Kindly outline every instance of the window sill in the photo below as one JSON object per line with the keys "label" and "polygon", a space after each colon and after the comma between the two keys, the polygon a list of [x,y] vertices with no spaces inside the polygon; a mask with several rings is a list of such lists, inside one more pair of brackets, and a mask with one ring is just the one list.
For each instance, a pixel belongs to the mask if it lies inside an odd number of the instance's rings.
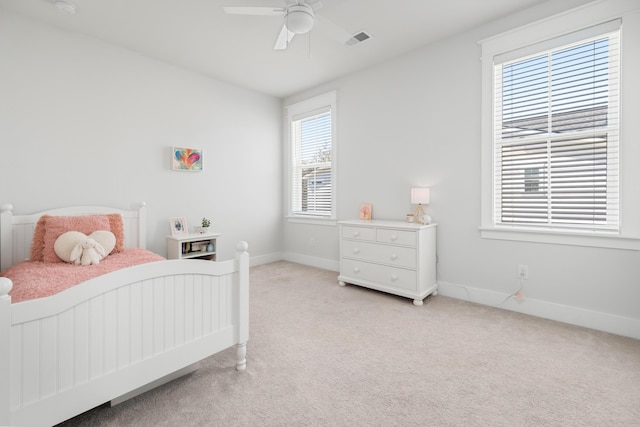
{"label": "window sill", "polygon": [[337,220],[333,218],[313,217],[290,216],[286,218],[288,223],[294,223],[316,225],[329,226],[333,226],[337,225]]}
{"label": "window sill", "polygon": [[554,244],[604,248],[640,251],[640,237],[633,237],[609,234],[601,232],[569,232],[550,230],[534,230],[522,228],[510,228],[480,227],[481,238],[514,241]]}

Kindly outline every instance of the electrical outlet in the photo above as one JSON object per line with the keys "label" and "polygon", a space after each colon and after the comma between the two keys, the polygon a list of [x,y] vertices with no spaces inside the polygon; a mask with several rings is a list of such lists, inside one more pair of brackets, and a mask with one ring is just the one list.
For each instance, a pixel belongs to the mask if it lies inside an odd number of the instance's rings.
{"label": "electrical outlet", "polygon": [[525,280],[526,280],[530,277],[528,277],[529,270],[527,265],[518,264],[518,278]]}
{"label": "electrical outlet", "polygon": [[314,237],[311,237],[309,241],[309,243],[311,247],[315,247],[316,245],[316,241]]}

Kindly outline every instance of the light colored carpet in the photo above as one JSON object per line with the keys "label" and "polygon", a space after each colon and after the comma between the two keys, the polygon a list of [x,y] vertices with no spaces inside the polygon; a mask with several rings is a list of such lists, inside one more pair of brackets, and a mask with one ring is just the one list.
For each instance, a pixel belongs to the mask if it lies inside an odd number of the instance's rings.
{"label": "light colored carpet", "polygon": [[480,426],[640,426],[640,341],[439,296],[427,298],[423,307],[415,307],[409,300],[353,286],[338,287],[336,273],[286,262],[279,262],[251,268],[251,323],[247,371],[238,373],[234,368],[235,351],[231,349],[203,361],[198,371],[112,408],[102,406],[62,424],[66,426]]}

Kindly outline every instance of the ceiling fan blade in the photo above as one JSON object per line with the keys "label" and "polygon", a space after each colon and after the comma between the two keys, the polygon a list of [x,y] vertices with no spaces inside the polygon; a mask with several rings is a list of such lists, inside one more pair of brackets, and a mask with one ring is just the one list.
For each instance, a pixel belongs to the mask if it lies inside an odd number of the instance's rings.
{"label": "ceiling fan blade", "polygon": [[249,7],[237,6],[227,6],[223,8],[226,14],[230,14],[251,15],[274,16],[281,16],[285,14],[286,10],[285,8],[269,7],[255,7],[247,6]]}
{"label": "ceiling fan blade", "polygon": [[274,50],[282,50],[286,49],[293,38],[295,33],[287,29],[286,25],[283,25],[282,29],[278,37],[274,46]]}
{"label": "ceiling fan blade", "polygon": [[342,44],[346,44],[349,40],[353,39],[353,35],[344,29],[340,27],[331,21],[323,17],[316,16],[316,20],[323,32],[333,39]]}
{"label": "ceiling fan blade", "polygon": [[314,9],[315,12],[323,7],[323,4],[321,0],[307,0],[306,3]]}

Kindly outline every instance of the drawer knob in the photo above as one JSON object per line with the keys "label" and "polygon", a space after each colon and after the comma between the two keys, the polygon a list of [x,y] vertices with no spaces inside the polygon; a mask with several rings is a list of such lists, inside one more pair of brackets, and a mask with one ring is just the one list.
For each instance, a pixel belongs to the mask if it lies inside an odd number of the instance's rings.
{"label": "drawer knob", "polygon": [[354,248],[353,251],[354,254],[358,254],[360,251],[360,249],[358,248]]}
{"label": "drawer knob", "polygon": [[391,239],[392,241],[396,241],[398,238],[399,237],[395,234],[393,234],[392,236],[391,234]]}
{"label": "drawer knob", "polygon": [[393,253],[395,254],[392,254],[390,258],[392,259],[390,260],[396,260],[398,258],[397,254]]}
{"label": "drawer knob", "polygon": [[394,282],[397,281],[398,277],[396,274],[394,274],[391,276],[391,280]]}
{"label": "drawer knob", "polygon": [[360,232],[356,231],[354,232],[353,233],[353,237],[358,237],[360,234]]}
{"label": "drawer knob", "polygon": [[354,273],[359,273],[360,270],[359,267],[354,267],[353,270]]}

